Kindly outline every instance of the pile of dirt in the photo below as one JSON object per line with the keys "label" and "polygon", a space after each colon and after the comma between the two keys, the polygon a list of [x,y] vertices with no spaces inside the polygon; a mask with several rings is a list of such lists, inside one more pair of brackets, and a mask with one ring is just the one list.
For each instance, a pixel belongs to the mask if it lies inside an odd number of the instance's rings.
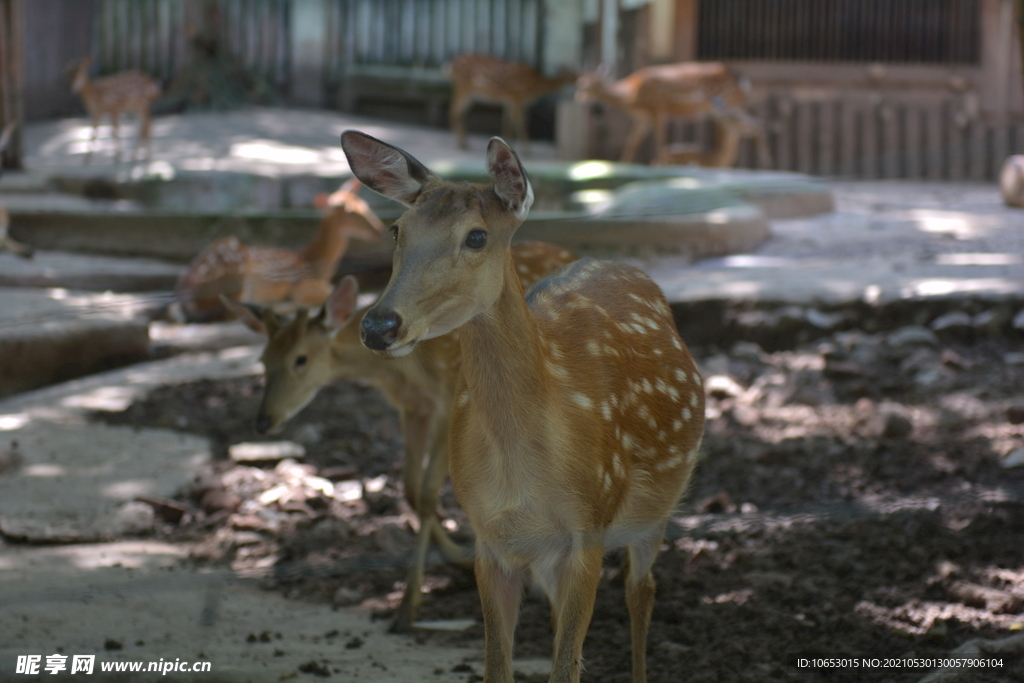
{"label": "pile of dirt", "polygon": [[[887,658],[946,654],[972,638],[999,639],[1024,630],[1024,425],[1024,344],[1001,335],[968,343],[924,328],[908,327],[882,334],[846,330],[791,349],[768,354],[751,342],[698,354],[708,393],[708,422],[700,465],[655,566],[658,591],[648,646],[650,681],[919,681],[928,669],[834,670],[799,668],[797,653]],[[195,541],[194,561],[229,564],[240,572],[264,568],[274,588],[304,599],[366,604],[388,619],[399,597],[416,521],[401,496],[401,441],[397,416],[374,391],[345,382],[328,387],[279,436],[305,446],[304,462],[285,460],[258,468],[226,459],[230,444],[260,440],[251,430],[261,383],[251,378],[162,387],[121,414],[97,414],[97,419],[142,426],[159,426],[207,435],[222,458],[176,501],[186,513],[167,517],[157,533],[172,539]],[[628,621],[617,555],[608,558],[585,650],[585,681],[629,681]],[[471,573],[431,561],[421,619],[479,618],[480,609]],[[517,640],[518,657],[550,657],[550,622],[545,600],[531,591],[524,600]],[[1024,654],[1017,654],[1018,670],[974,671],[960,680],[1009,682],[1024,677]],[[447,486],[442,501],[448,527],[466,541],[470,532]],[[482,645],[480,624],[458,634],[421,634],[420,639]],[[466,664],[467,680],[479,680],[479,662]]]}

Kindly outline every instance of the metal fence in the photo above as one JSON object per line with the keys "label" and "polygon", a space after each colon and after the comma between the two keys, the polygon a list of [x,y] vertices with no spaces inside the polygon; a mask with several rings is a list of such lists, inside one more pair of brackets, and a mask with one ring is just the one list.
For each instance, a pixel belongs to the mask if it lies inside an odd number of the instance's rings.
{"label": "metal fence", "polygon": [[706,0],[699,5],[698,24],[698,58],[703,59],[740,59],[883,62],[892,63],[977,64],[980,58],[981,22],[980,0]]}
{"label": "metal fence", "polygon": [[541,60],[542,0],[329,0],[327,73],[338,75],[347,64],[362,64],[437,68],[452,57],[463,52],[476,51],[537,66]]}

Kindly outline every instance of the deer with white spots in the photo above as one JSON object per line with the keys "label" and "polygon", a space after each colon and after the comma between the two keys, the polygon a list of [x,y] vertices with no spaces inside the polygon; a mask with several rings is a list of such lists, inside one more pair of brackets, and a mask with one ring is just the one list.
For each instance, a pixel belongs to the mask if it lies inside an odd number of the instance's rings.
{"label": "deer with white spots", "polygon": [[119,123],[121,114],[128,112],[136,114],[139,122],[139,134],[131,157],[133,161],[139,148],[145,143],[148,154],[151,141],[151,103],[161,95],[161,87],[155,79],[139,71],[126,71],[95,79],[90,78],[88,72],[92,61],[90,57],[85,57],[73,68],[71,90],[80,96],[91,120],[92,134],[85,160],[86,165],[90,162],[94,144],[97,138],[99,123],[104,116],[110,116],[115,147],[115,161],[120,157]]}
{"label": "deer with white spots", "polygon": [[[458,331],[425,341],[406,357],[393,360],[382,357],[365,348],[360,339],[360,324],[366,309],[357,310],[358,284],[354,277],[346,276],[333,291],[318,314],[312,317],[304,307],[291,319],[281,316],[268,307],[244,306],[225,297],[224,304],[252,329],[269,337],[262,356],[266,383],[255,426],[259,433],[277,432],[312,400],[322,387],[340,378],[365,380],[376,387],[399,412],[405,448],[402,471],[405,497],[420,521],[415,553],[409,569],[404,596],[392,627],[398,632],[407,629],[415,619],[421,601],[425,559],[432,538],[447,561],[459,564],[471,563],[471,557],[445,534],[437,513],[439,491],[448,470],[448,426],[460,363]],[[528,286],[577,258],[570,250],[540,242],[525,242],[512,245],[517,274],[524,287]]]}
{"label": "deer with white spots", "polygon": [[299,250],[276,247],[244,244],[234,236],[224,237],[210,244],[194,258],[179,280],[171,316],[180,320],[206,321],[223,317],[225,312],[220,299],[222,295],[234,300],[256,304],[266,304],[288,301],[307,306],[321,305],[331,292],[331,279],[352,238],[373,243],[380,240],[385,226],[358,193],[361,185],[357,179],[350,179],[331,195],[319,195],[314,202],[324,213],[317,231],[308,243]]}
{"label": "deer with white spots", "polygon": [[492,185],[445,182],[404,151],[358,132],[345,131],[341,141],[354,173],[369,187],[410,207],[394,226],[397,241],[391,282],[361,321],[363,343],[387,357],[402,358],[430,339],[459,329],[462,363],[450,427],[450,478],[476,534],[475,568],[485,624],[485,682],[511,683],[513,638],[523,586],[532,572],[553,605],[554,657],[551,682],[579,681],[583,640],[591,619],[605,550],[626,547],[626,599],[631,619],[633,682],[646,681],[646,639],[656,588],[651,570],[666,526],[696,462],[703,429],[704,395],[700,377],[659,288],[640,270],[624,265],[581,259],[523,293],[508,246],[530,208],[534,194],[518,157],[500,138],[491,139],[486,156]]}

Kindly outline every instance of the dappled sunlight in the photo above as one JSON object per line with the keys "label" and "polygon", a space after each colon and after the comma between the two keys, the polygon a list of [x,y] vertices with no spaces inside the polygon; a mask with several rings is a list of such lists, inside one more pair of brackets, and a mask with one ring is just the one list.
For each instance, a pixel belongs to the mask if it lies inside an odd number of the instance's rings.
{"label": "dappled sunlight", "polygon": [[99,492],[102,496],[118,500],[131,500],[138,496],[148,494],[153,494],[159,487],[158,481],[150,479],[137,479],[133,480],[125,480],[119,481],[100,487]]}
{"label": "dappled sunlight", "polygon": [[60,405],[70,408],[82,408],[90,410],[99,410],[115,412],[123,410],[127,407],[143,393],[139,388],[129,386],[115,385],[100,387],[86,393],[72,395],[61,400]]}
{"label": "dappled sunlight", "polygon": [[1020,281],[1008,278],[930,278],[913,281],[900,289],[901,298],[946,296],[956,294],[986,293],[1009,294],[1020,292],[1023,286]]}

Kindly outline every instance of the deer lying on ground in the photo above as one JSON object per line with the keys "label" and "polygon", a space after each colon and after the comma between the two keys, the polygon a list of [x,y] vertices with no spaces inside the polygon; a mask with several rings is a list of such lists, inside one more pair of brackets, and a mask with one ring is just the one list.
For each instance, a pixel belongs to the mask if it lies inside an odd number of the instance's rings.
{"label": "deer lying on ground", "polygon": [[640,145],[653,125],[655,138],[655,159],[663,154],[667,144],[667,124],[669,116],[693,119],[712,113],[719,101],[723,107],[742,109],[745,105],[747,85],[720,62],[685,62],[673,64],[645,67],[618,81],[609,82],[604,71],[582,75],[577,82],[576,99],[581,102],[597,101],[626,110],[632,118],[633,126],[625,144],[621,158],[621,162],[632,162]]}
{"label": "deer lying on ground", "polygon": [[[269,337],[262,356],[265,373],[265,387],[255,426],[260,433],[275,432],[312,400],[321,387],[339,378],[363,379],[375,385],[400,412],[405,448],[403,475],[405,497],[420,520],[415,555],[409,569],[404,596],[393,624],[394,630],[406,630],[415,619],[421,600],[425,559],[431,538],[437,543],[446,561],[464,564],[471,558],[444,533],[437,515],[439,492],[448,470],[448,425],[460,362],[460,348],[457,332],[423,342],[412,354],[397,360],[384,359],[366,348],[360,341],[360,324],[366,309],[356,310],[358,284],[353,276],[346,276],[334,290],[319,314],[311,318],[303,308],[289,321],[268,308],[250,308],[225,299],[225,303],[247,326]],[[518,279],[526,287],[577,258],[572,252],[550,244],[526,242],[511,246]]]}
{"label": "deer lying on ground", "polygon": [[486,163],[494,185],[474,185],[442,181],[409,154],[361,133],[346,130],[341,141],[354,173],[370,188],[409,207],[393,228],[397,241],[392,278],[379,300],[361,319],[363,344],[389,358],[405,358],[422,343],[458,329],[463,360],[450,425],[450,478],[476,535],[475,568],[485,626],[485,682],[511,683],[513,638],[523,585],[531,571],[551,600],[555,642],[551,682],[579,681],[582,644],[591,618],[606,549],[627,547],[625,593],[630,616],[634,683],[646,680],[646,639],[656,589],[651,570],[669,518],[695,466],[703,431],[704,397],[701,379],[659,288],[642,272],[628,265],[579,260],[524,293],[508,247],[533,202],[533,191],[517,155],[500,138],[490,140]]}
{"label": "deer lying on ground", "polygon": [[486,54],[464,53],[453,58],[448,67],[453,82],[453,92],[449,110],[450,126],[456,136],[458,147],[467,149],[465,115],[473,104],[479,102],[497,104],[503,106],[503,135],[509,136],[513,132],[525,152],[528,146],[528,134],[525,113],[527,108],[543,96],[554,92],[576,81],[576,76],[565,69],[554,77],[545,77],[535,69],[524,64],[506,61]]}
{"label": "deer lying on ground", "polygon": [[771,155],[767,142],[764,125],[744,110],[735,108],[717,108],[711,115],[714,131],[713,144],[710,150],[701,149],[698,144],[667,145],[655,161],[655,165],[687,165],[692,164],[704,167],[719,168],[730,168],[735,164],[739,154],[740,143],[744,137],[751,137],[756,141],[760,166],[767,168],[772,167]]}
{"label": "deer lying on ground", "polygon": [[148,75],[139,71],[125,71],[92,80],[88,72],[92,61],[90,56],[80,60],[73,70],[71,91],[80,95],[92,122],[92,134],[85,160],[86,165],[90,162],[97,137],[99,124],[103,116],[110,116],[115,146],[115,161],[120,159],[119,138],[119,120],[122,113],[129,112],[137,115],[139,123],[139,134],[130,160],[134,160],[140,146],[144,143],[149,155],[151,142],[151,103],[161,95],[161,88],[158,82]]}
{"label": "deer lying on ground", "polygon": [[276,247],[245,245],[233,236],[222,238],[207,246],[193,261],[179,280],[176,293],[177,305],[170,314],[177,319],[207,321],[223,317],[225,311],[220,299],[221,295],[246,303],[267,304],[288,301],[307,306],[316,306],[323,303],[331,291],[331,279],[352,238],[370,242],[379,241],[386,226],[357,194],[362,184],[353,178],[332,194],[315,202],[325,210],[316,233],[305,246],[298,250]]}

